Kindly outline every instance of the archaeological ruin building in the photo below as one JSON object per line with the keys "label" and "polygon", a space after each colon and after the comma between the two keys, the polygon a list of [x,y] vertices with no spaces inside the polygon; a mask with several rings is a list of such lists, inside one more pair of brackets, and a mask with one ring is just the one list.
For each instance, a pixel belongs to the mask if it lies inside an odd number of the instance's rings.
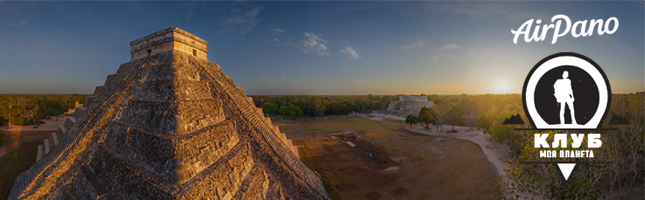
{"label": "archaeological ruin building", "polygon": [[423,106],[430,108],[435,104],[431,101],[428,101],[427,95],[400,95],[398,101],[391,101],[387,109],[387,111],[391,114],[402,116],[413,115],[417,115]]}
{"label": "archaeological ruin building", "polygon": [[68,118],[66,123],[40,148],[37,162],[16,178],[8,199],[330,199],[318,174],[306,167],[298,158],[298,150],[285,135],[269,120],[240,87],[236,87],[231,77],[224,75],[220,66],[207,60],[207,41],[173,26],[131,42],[131,61],[121,65],[116,73],[108,76],[105,85],[96,87],[94,95],[87,98],[84,105],[76,109],[74,116]]}

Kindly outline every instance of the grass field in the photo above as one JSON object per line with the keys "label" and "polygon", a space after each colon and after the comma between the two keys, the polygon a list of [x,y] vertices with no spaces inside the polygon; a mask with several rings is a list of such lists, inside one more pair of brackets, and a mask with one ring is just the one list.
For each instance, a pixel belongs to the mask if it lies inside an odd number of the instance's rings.
{"label": "grass field", "polygon": [[[493,179],[494,169],[478,145],[469,141],[447,137],[441,137],[429,136],[411,132],[404,129],[407,125],[401,122],[390,121],[384,120],[380,121],[362,117],[309,121],[285,122],[273,121],[290,139],[305,140],[306,148],[300,147],[301,160],[312,169],[320,174],[330,194],[333,199],[493,199],[494,190],[491,186]],[[396,161],[399,165],[384,167],[370,160],[354,149],[329,135],[345,131],[350,131],[384,151],[390,154],[390,159]]]}

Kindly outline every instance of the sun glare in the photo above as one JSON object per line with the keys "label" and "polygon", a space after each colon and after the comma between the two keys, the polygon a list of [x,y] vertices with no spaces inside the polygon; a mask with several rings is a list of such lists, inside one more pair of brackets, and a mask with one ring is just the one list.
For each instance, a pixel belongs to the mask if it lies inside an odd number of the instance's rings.
{"label": "sun glare", "polygon": [[493,76],[492,79],[489,79],[488,84],[489,90],[488,88],[489,93],[494,94],[504,94],[512,92],[512,85],[510,85],[511,81],[508,78],[501,75],[497,75],[499,76]]}

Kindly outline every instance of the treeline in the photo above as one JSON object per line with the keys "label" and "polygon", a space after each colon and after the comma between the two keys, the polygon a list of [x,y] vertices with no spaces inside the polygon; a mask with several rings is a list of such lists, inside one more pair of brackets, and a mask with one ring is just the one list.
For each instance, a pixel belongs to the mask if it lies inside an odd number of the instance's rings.
{"label": "treeline", "polygon": [[7,124],[10,128],[16,125],[24,126],[29,125],[39,126],[40,120],[52,116],[58,116],[64,114],[68,109],[75,108],[77,102],[82,104],[88,95],[81,95],[77,94],[69,95],[26,95],[7,94],[3,95],[0,95],[0,123]]}
{"label": "treeline", "polygon": [[342,115],[346,114],[371,112],[373,110],[378,110],[385,109],[390,101],[398,100],[398,95],[368,95],[346,96],[313,96],[302,95],[298,96],[253,96],[256,107],[262,107],[264,114],[275,115],[282,115],[288,117],[295,118],[305,116],[312,117],[319,116]]}
{"label": "treeline", "polygon": [[431,125],[435,126],[439,132],[441,125],[451,125],[450,131],[455,131],[454,126],[462,126],[480,129],[487,134],[492,134],[492,138],[499,140],[504,140],[511,137],[512,127],[501,125],[506,118],[522,112],[522,102],[521,95],[517,94],[512,94],[494,95],[490,94],[482,95],[469,95],[464,94],[460,95],[432,95],[427,98],[435,104],[430,108],[423,107],[417,115],[408,115],[404,121],[409,125],[420,124],[427,128]]}
{"label": "treeline", "polygon": [[[501,125],[504,120],[512,115],[523,113],[522,100],[520,94],[512,94],[494,95],[490,94],[482,95],[463,95],[428,95],[428,101],[433,101],[434,105],[430,108],[421,110],[423,112],[407,118],[411,118],[405,121],[411,124],[420,123],[428,128],[431,124],[439,130],[442,125],[461,126],[483,129],[484,133],[492,134],[494,139],[503,140],[511,136],[511,128]],[[281,115],[292,118],[307,116],[320,116],[341,115],[353,113],[368,113],[374,111],[386,110],[391,101],[399,100],[399,95],[373,95],[342,96],[309,96],[305,95],[295,96],[253,96],[254,102],[257,107],[261,107],[264,113],[270,115]]]}

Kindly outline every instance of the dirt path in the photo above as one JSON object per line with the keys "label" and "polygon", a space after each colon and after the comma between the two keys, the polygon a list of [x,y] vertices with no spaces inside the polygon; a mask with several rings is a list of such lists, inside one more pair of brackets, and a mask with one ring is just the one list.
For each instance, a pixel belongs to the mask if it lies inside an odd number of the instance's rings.
{"label": "dirt path", "polygon": [[[437,136],[453,137],[467,140],[471,141],[479,145],[484,153],[487,157],[490,163],[494,165],[498,174],[504,174],[504,169],[508,168],[507,164],[510,159],[509,151],[507,145],[503,143],[493,141],[491,142],[490,138],[491,136],[480,131],[472,130],[469,131],[467,128],[455,126],[455,128],[459,133],[453,133],[437,132],[435,128],[426,129],[420,126],[413,126],[412,128],[408,127],[406,129],[414,132],[428,135]],[[453,128],[450,126],[443,126],[441,129],[446,130]]]}

